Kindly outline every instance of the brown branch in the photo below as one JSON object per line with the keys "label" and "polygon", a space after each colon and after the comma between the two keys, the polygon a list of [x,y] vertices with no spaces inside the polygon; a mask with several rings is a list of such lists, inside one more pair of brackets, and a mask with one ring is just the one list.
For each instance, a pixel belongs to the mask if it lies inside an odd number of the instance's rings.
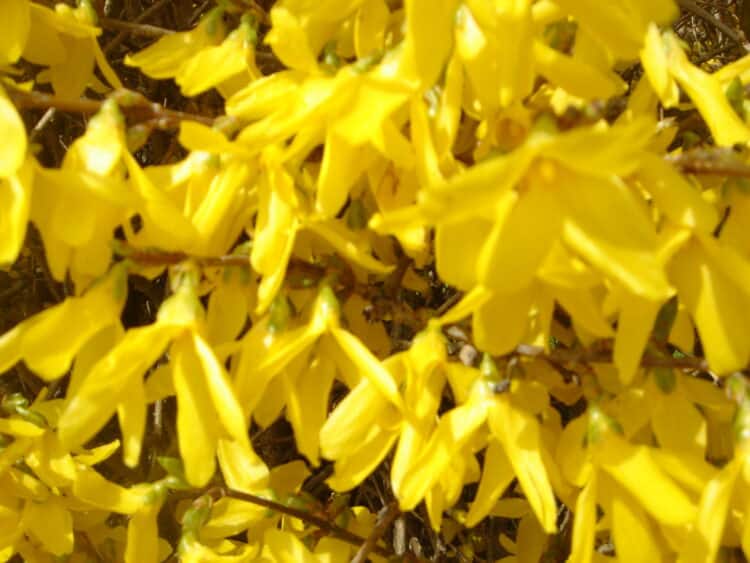
{"label": "brown branch", "polygon": [[[572,364],[613,363],[613,351],[609,348],[601,348],[577,350],[557,349],[547,352],[542,346],[520,345],[514,350],[515,355],[545,359],[554,364]],[[711,371],[706,359],[688,356],[680,358],[656,355],[647,352],[641,357],[640,367],[659,367],[679,369],[688,369],[702,371]]]}
{"label": "brown branch", "polygon": [[[314,525],[327,533],[331,536],[356,546],[361,546],[369,540],[345,529],[321,517],[312,514],[306,511],[288,506],[259,496],[223,487],[216,487],[206,493],[217,498],[225,497],[252,503],[301,520],[310,524]],[[374,545],[371,551],[387,558],[395,555],[388,549]]]}
{"label": "brown branch", "polygon": [[746,163],[735,153],[731,149],[720,148],[716,149],[694,149],[679,155],[670,155],[664,158],[684,173],[693,174],[704,174],[743,178],[750,178],[750,166]]}
{"label": "brown branch", "polygon": [[249,257],[246,255],[234,255],[212,256],[205,257],[193,256],[183,252],[174,252],[158,250],[136,248],[118,241],[116,249],[116,253],[131,261],[140,265],[152,267],[177,265],[187,260],[193,260],[198,266],[205,267],[250,267]]}
{"label": "brown branch", "polygon": [[[133,23],[140,24],[147,19],[168,5],[173,0],[159,0],[136,17]],[[130,33],[135,33],[128,30],[122,30],[107,44],[103,48],[103,52],[105,55],[110,53],[124,41]]]}
{"label": "brown branch", "polygon": [[154,37],[158,38],[175,33],[173,30],[147,24],[131,22],[107,17],[101,15],[98,22],[101,27],[107,29],[126,32],[132,34],[150,37]]}
{"label": "brown branch", "polygon": [[365,563],[369,554],[376,549],[379,540],[400,513],[397,502],[392,502],[385,507],[385,513],[379,518],[378,522],[371,533],[351,560],[351,563]]}
{"label": "brown branch", "polygon": [[[195,121],[209,126],[213,124],[213,119],[205,116],[167,109],[159,104],[151,102],[139,93],[127,90],[117,90],[111,96],[118,104],[122,112],[135,121],[140,122],[151,122],[158,129],[177,129],[182,121]],[[20,109],[47,109],[52,108],[70,113],[95,114],[101,109],[103,101],[87,98],[66,98],[35,91],[30,92],[19,89],[8,88],[7,91],[12,102]]]}
{"label": "brown branch", "polygon": [[750,47],[747,46],[741,35],[714,16],[709,12],[700,6],[693,0],[677,0],[677,3],[685,10],[699,17],[711,25],[715,27],[730,39],[741,47],[747,52],[750,52]]}

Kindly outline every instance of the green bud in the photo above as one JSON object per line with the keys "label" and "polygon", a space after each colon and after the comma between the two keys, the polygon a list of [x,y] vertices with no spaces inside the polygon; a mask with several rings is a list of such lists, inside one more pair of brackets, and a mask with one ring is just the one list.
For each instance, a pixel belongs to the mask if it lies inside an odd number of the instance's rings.
{"label": "green bud", "polygon": [[609,432],[613,431],[622,436],[623,430],[619,422],[609,416],[596,404],[592,404],[589,408],[588,412],[589,418],[587,432],[585,438],[585,444],[595,444],[601,441]]}
{"label": "green bud", "polygon": [[190,489],[191,487],[188,483],[184,473],[184,467],[182,461],[178,458],[166,456],[161,456],[156,458],[159,465],[169,474],[162,481],[166,487],[170,489],[183,490]]}
{"label": "green bud", "polygon": [[48,423],[45,417],[40,413],[34,410],[29,409],[24,407],[16,407],[16,414],[28,422],[33,424],[42,428],[48,428]]}
{"label": "green bud", "polygon": [[212,499],[205,495],[196,499],[191,507],[187,509],[182,518],[182,525],[183,535],[188,534],[192,534],[197,538],[200,530],[210,518],[212,507]]}
{"label": "green bud", "polygon": [[378,50],[357,60],[352,66],[353,70],[358,73],[363,73],[368,71],[380,63],[384,55],[382,51]]}
{"label": "green bud", "polygon": [[737,445],[746,444],[750,441],[750,399],[744,399],[738,406],[733,423],[735,442]]}
{"label": "green bud", "polygon": [[652,373],[655,382],[659,389],[666,394],[670,394],[674,389],[676,385],[676,377],[672,368],[660,367],[652,369]]}
{"label": "green bud", "polygon": [[246,43],[253,46],[257,46],[258,42],[258,21],[254,14],[250,13],[244,13],[241,19],[241,26],[243,29]]}
{"label": "green bud", "polygon": [[288,301],[285,295],[278,294],[272,302],[269,308],[269,315],[268,330],[272,335],[283,331],[287,328],[291,315],[291,309]]}
{"label": "green bud", "polygon": [[329,285],[326,284],[321,287],[318,297],[318,306],[320,311],[325,318],[338,318],[340,314],[340,306],[335,294]]}
{"label": "green bud", "polygon": [[18,408],[23,408],[28,407],[29,403],[28,399],[20,393],[14,393],[7,395],[3,398],[1,406],[3,411],[4,411],[8,414],[12,414],[16,413]]}
{"label": "green bud", "polygon": [[499,381],[501,378],[496,364],[490,355],[486,353],[484,353],[479,367],[482,377],[488,380]]}
{"label": "green bud", "polygon": [[366,210],[360,199],[352,200],[348,208],[346,218],[348,227],[353,230],[360,230],[365,228],[368,222]]}
{"label": "green bud", "polygon": [[676,296],[666,302],[661,308],[657,316],[654,326],[653,335],[656,341],[661,342],[666,342],[672,329],[678,310],[678,301]]}
{"label": "green bud", "polygon": [[152,126],[143,123],[139,123],[128,128],[126,132],[126,141],[127,147],[130,152],[134,152],[144,146],[148,140],[152,131]]}
{"label": "green bud", "polygon": [[154,505],[161,504],[166,498],[168,490],[165,484],[161,481],[156,481],[158,482],[153,483],[150,489],[144,496],[144,503],[148,505]]}
{"label": "green bud", "polygon": [[744,119],[744,88],[741,80],[737,75],[727,87],[725,91],[725,96],[734,110],[740,118]]}
{"label": "green bud", "polygon": [[322,63],[334,69],[338,69],[341,65],[341,61],[336,51],[337,46],[336,41],[330,41],[324,47],[323,52]]}
{"label": "green bud", "polygon": [[743,374],[739,372],[735,372],[726,378],[725,389],[728,398],[741,405],[747,397],[747,383]]}
{"label": "green bud", "polygon": [[222,18],[226,7],[219,5],[208,13],[206,17],[206,31],[209,36],[215,35],[219,30],[221,26]]}

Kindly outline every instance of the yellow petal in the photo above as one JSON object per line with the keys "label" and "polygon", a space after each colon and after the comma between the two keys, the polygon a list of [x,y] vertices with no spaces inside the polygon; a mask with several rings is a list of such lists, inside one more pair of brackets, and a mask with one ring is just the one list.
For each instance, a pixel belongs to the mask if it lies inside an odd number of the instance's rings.
{"label": "yellow petal", "polygon": [[65,408],[60,418],[58,430],[61,441],[68,447],[72,448],[81,445],[98,432],[115,411],[118,403],[131,378],[140,378],[153,363],[160,357],[172,335],[170,331],[158,326],[153,325],[129,330],[119,344],[93,367],[75,394],[69,397]]}
{"label": "yellow petal", "polygon": [[558,191],[563,208],[568,210],[562,233],[566,244],[604,273],[620,283],[633,293],[647,299],[662,300],[668,297],[671,291],[664,272],[655,253],[657,245],[656,233],[650,221],[628,187],[617,181],[593,181],[577,175],[574,184]]}
{"label": "yellow petal", "polygon": [[499,442],[491,440],[485,454],[484,468],[477,492],[466,519],[466,526],[471,528],[475,526],[488,514],[515,476],[512,466]]}
{"label": "yellow petal", "polygon": [[51,66],[49,70],[51,82],[54,90],[57,95],[67,98],[79,98],[91,81],[95,61],[95,57],[89,38],[80,39],[65,35],[60,35],[60,39],[63,45],[66,56],[65,61]]}
{"label": "yellow petal", "polygon": [[204,47],[212,43],[212,37],[208,34],[209,18],[205,18],[198,27],[191,31],[166,35],[148,47],[131,56],[126,56],[125,64],[138,67],[147,75],[153,78],[160,79],[174,77],[184,62],[197,53]]}
{"label": "yellow petal", "polygon": [[575,503],[571,553],[567,563],[591,563],[594,550],[594,541],[596,532],[597,512],[596,498],[597,494],[597,475],[595,471],[588,482],[581,491]]}
{"label": "yellow petal", "polygon": [[404,408],[403,401],[393,377],[383,365],[369,350],[362,342],[346,330],[339,328],[334,328],[331,332],[337,343],[344,353],[357,368],[362,376],[371,381],[376,388],[400,410]]}
{"label": "yellow petal", "polygon": [[316,209],[325,217],[332,217],[336,215],[346,201],[349,191],[355,182],[365,169],[365,149],[354,146],[331,131],[326,138],[325,146],[316,195]]}
{"label": "yellow petal", "polygon": [[676,106],[679,101],[679,89],[676,83],[670,75],[668,54],[661,37],[661,32],[656,24],[651,23],[648,28],[640,58],[647,77],[663,105],[668,108]]}
{"label": "yellow petal", "polygon": [[236,75],[248,70],[247,57],[242,38],[243,29],[239,28],[230,34],[221,45],[204,47],[181,65],[175,76],[175,80],[182,90],[183,95],[188,97],[195,96],[209,89],[218,85]]}
{"label": "yellow petal", "polygon": [[[579,127],[557,135],[539,147],[542,154],[558,162],[561,167],[593,177],[601,178],[608,181],[613,175],[626,176],[638,169],[641,157],[655,131],[655,122],[650,118],[640,117],[629,122],[619,123],[614,126],[607,126],[602,123],[587,127]],[[615,189],[606,182],[601,185],[600,189],[606,191]],[[542,180],[549,170],[542,169]],[[580,147],[587,147],[587,151],[582,151]],[[552,182],[558,179],[553,175]],[[566,180],[564,175],[560,180]]]}
{"label": "yellow petal", "polygon": [[618,325],[614,351],[614,363],[618,370],[620,381],[625,385],[630,384],[635,376],[638,369],[661,304],[657,302],[644,300],[623,292],[620,305],[621,309],[618,319]]}
{"label": "yellow petal", "polygon": [[3,66],[15,63],[21,55],[26,43],[30,28],[31,20],[29,4],[27,0],[9,0],[4,4],[3,11],[4,22],[7,27],[7,31],[0,36],[0,66]]}
{"label": "yellow petal", "polygon": [[159,555],[159,541],[157,522],[157,518],[160,506],[149,506],[147,505],[133,515],[128,522],[127,539],[127,544],[124,556],[125,563],[156,562],[160,560]]}
{"label": "yellow petal", "polygon": [[626,89],[625,83],[613,72],[605,73],[593,66],[586,65],[581,61],[553,49],[540,41],[535,40],[533,50],[535,64],[538,72],[554,84],[561,87],[571,94],[585,99],[600,98],[607,98],[624,93]]}
{"label": "yellow petal", "polygon": [[463,405],[456,407],[441,417],[439,424],[419,456],[414,462],[411,470],[404,478],[403,484],[398,493],[400,506],[404,510],[411,510],[421,501],[433,485],[440,479],[443,472],[449,469],[452,458],[456,456],[471,438],[476,430],[485,422],[487,415],[488,401],[478,398]]}
{"label": "yellow petal", "polygon": [[692,65],[680,46],[677,40],[671,33],[664,37],[669,51],[669,67],[672,74],[693,102],[708,126],[717,145],[730,146],[736,143],[743,143],[750,139],[750,129],[735,112],[730,105],[719,81],[713,76]]}
{"label": "yellow petal", "polygon": [[542,459],[541,450],[544,446],[541,440],[540,428],[536,419],[528,413],[517,408],[504,397],[494,401],[489,413],[488,422],[493,435],[500,441],[503,446],[521,487],[543,529],[548,533],[554,533],[556,529],[557,510],[553,491]]}
{"label": "yellow petal", "polygon": [[338,403],[325,422],[320,431],[320,446],[322,455],[329,459],[335,460],[346,455],[347,451],[357,449],[372,428],[372,420],[384,410],[389,404],[385,398],[368,379],[363,378],[358,385],[351,390],[343,400]]}
{"label": "yellow petal", "polygon": [[402,57],[403,75],[409,79],[419,81],[423,88],[429,88],[436,80],[450,52],[452,31],[455,8],[458,3],[456,0],[407,0],[405,4],[406,18],[406,40]]}
{"label": "yellow petal", "polygon": [[[507,293],[524,290],[532,281],[555,241],[559,238],[562,225],[562,216],[555,200],[544,187],[532,188],[523,193],[504,219],[498,219],[477,262],[479,282],[489,289]],[[528,230],[529,224],[535,224],[535,229]]]}
{"label": "yellow petal", "polygon": [[687,179],[676,171],[674,167],[655,154],[648,153],[642,156],[642,164],[638,171],[638,176],[646,190],[650,193],[661,212],[675,223],[690,229],[696,229],[704,233],[712,233],[718,222],[718,214],[716,208],[701,197],[700,187],[692,185]]}
{"label": "yellow petal", "polygon": [[15,418],[0,418],[0,433],[12,436],[17,436],[33,438],[42,436],[46,431],[45,429],[34,423]]}
{"label": "yellow petal", "polygon": [[310,230],[325,240],[343,257],[355,264],[373,273],[384,274],[390,273],[395,267],[386,265],[371,256],[368,246],[363,240],[357,240],[356,234],[345,227],[342,222],[331,220],[324,222],[310,222],[305,225],[305,229]]}
{"label": "yellow petal", "polygon": [[225,370],[216,357],[213,351],[203,338],[193,333],[193,345],[203,371],[208,390],[219,420],[229,435],[241,444],[249,445],[248,430],[246,426],[242,409],[238,401],[236,394]]}
{"label": "yellow petal", "polygon": [[709,482],[704,489],[701,497],[694,529],[688,536],[682,552],[680,561],[686,563],[708,563],[716,560],[719,548],[722,542],[722,535],[732,499],[735,482],[742,466],[742,458],[737,458],[725,466],[714,479]]}
{"label": "yellow petal", "polygon": [[610,433],[601,443],[596,444],[596,459],[605,471],[634,496],[650,515],[658,521],[668,525],[681,525],[690,522],[696,514],[696,508],[689,498],[659,467],[646,446],[635,446],[616,435]]}
{"label": "yellow petal", "polygon": [[[32,165],[28,163],[21,166],[20,170],[8,178],[0,178],[0,264],[12,264],[16,259],[24,243],[29,217],[33,178]],[[2,98],[0,98],[0,106],[2,103]]]}
{"label": "yellow petal", "polygon": [[518,550],[517,559],[519,563],[539,563],[546,550],[548,539],[548,535],[542,528],[536,518],[530,515],[527,515],[521,518],[516,536],[516,542]]}
{"label": "yellow petal", "polygon": [[289,68],[315,73],[318,67],[317,58],[318,53],[310,44],[303,24],[294,12],[289,7],[281,5],[275,5],[271,12],[272,27],[265,40],[271,47],[278,58]]}
{"label": "yellow petal", "polygon": [[376,469],[391,449],[395,441],[398,437],[398,433],[381,431],[348,456],[336,461],[334,468],[334,474],[327,482],[330,487],[337,491],[348,491],[357,486]]}
{"label": "yellow petal", "polygon": [[[215,408],[211,401],[212,392],[206,382],[202,360],[198,355],[197,346],[191,342],[192,338],[188,336],[177,340],[172,346],[174,386],[177,398],[177,423],[179,450],[185,466],[185,474],[189,483],[197,487],[203,486],[212,478],[215,468],[215,455],[219,430],[219,425]],[[244,428],[244,416],[241,421]]]}
{"label": "yellow petal", "polygon": [[384,46],[385,33],[390,13],[387,4],[382,0],[365,0],[360,7],[357,13],[354,23],[354,41],[355,49],[358,59],[379,52]]}
{"label": "yellow petal", "polygon": [[46,551],[56,556],[63,556],[72,552],[74,543],[73,530],[73,519],[69,511],[63,507],[61,503],[52,498],[43,503],[39,503],[27,500],[22,518],[22,525],[34,536],[40,541]]}
{"label": "yellow petal", "polygon": [[214,344],[218,344],[232,341],[238,336],[245,326],[247,319],[248,304],[246,291],[239,283],[227,282],[219,285],[210,295],[207,310],[206,320],[208,340]]}
{"label": "yellow petal", "polygon": [[253,450],[251,445],[219,438],[217,453],[223,476],[228,486],[237,490],[252,492],[268,487],[269,471],[266,465]]}
{"label": "yellow petal", "polygon": [[275,529],[268,529],[264,535],[264,548],[263,553],[272,561],[276,561],[280,563],[318,563],[318,559],[306,549],[304,545],[292,532]]}
{"label": "yellow petal", "polygon": [[745,336],[750,330],[750,324],[745,312],[750,305],[746,296],[701,250],[694,242],[684,247],[673,259],[669,268],[671,278],[674,282],[680,298],[692,315],[702,342],[711,369],[721,374],[744,368],[750,357],[750,342]]}
{"label": "yellow petal", "polygon": [[627,493],[619,490],[612,499],[612,533],[619,560],[637,563],[658,563],[663,561],[662,552],[659,545],[658,538],[649,518],[635,500]]}
{"label": "yellow petal", "polygon": [[[479,348],[495,355],[500,355],[508,353],[521,343],[528,330],[529,316],[534,295],[534,286],[511,293],[493,293],[491,298],[485,303],[478,307],[474,313],[473,324],[474,337]],[[502,319],[501,324],[496,321]]]}
{"label": "yellow petal", "polygon": [[146,403],[143,383],[140,378],[131,378],[123,390],[123,400],[117,405],[118,418],[123,440],[123,455],[125,464],[129,467],[136,467],[139,463],[142,441],[146,423]]}
{"label": "yellow petal", "polygon": [[92,469],[85,468],[78,471],[73,486],[73,492],[76,498],[98,508],[122,514],[133,514],[144,505],[144,490],[136,488],[125,488],[109,481]]}
{"label": "yellow petal", "polygon": [[60,304],[41,313],[38,319],[25,333],[22,345],[22,353],[25,361],[32,370],[46,379],[53,379],[62,375],[69,369],[73,359],[88,339],[105,327],[118,323],[125,296],[123,270],[119,268],[81,297],[72,297]]}
{"label": "yellow petal", "polygon": [[25,126],[15,107],[6,96],[4,91],[0,88],[0,134],[4,140],[3,146],[0,150],[0,177],[7,177],[13,175],[21,167],[26,155],[27,142]]}
{"label": "yellow petal", "polygon": [[327,356],[324,349],[322,353],[313,358],[312,362],[294,381],[286,374],[282,375],[287,399],[287,417],[292,425],[298,449],[314,465],[319,465],[318,452],[320,445],[320,434],[328,412],[328,404],[329,396],[334,380],[336,367],[331,358]]}
{"label": "yellow petal", "polygon": [[217,154],[236,154],[239,156],[250,156],[250,152],[246,150],[241,145],[231,142],[224,134],[217,130],[197,122],[186,120],[181,122],[180,126],[179,141],[182,146],[192,151],[202,151]]}
{"label": "yellow petal", "polygon": [[475,266],[483,246],[487,240],[492,228],[492,223],[483,219],[474,217],[445,223],[435,227],[435,255],[437,270],[442,280],[463,290],[468,290],[477,284],[477,274]]}

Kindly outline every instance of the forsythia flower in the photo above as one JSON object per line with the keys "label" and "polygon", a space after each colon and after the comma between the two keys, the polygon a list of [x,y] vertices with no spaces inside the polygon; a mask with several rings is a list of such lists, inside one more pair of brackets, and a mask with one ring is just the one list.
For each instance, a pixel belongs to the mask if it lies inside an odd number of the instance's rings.
{"label": "forsythia flower", "polygon": [[0,150],[0,264],[9,264],[14,262],[23,244],[30,210],[31,192],[33,177],[33,165],[27,155],[27,144],[25,128],[23,122],[0,85],[0,131],[5,142]]}
{"label": "forsythia flower", "polygon": [[[173,5],[161,21],[185,23],[138,52],[126,52],[139,39],[118,35],[104,50],[122,53],[128,84],[174,79],[175,85],[148,82],[169,109],[124,89],[98,43],[104,27],[118,31],[117,2],[45,5],[31,0],[0,0],[0,267],[0,283],[23,276],[0,296],[0,559],[156,562],[171,556],[187,562],[340,562],[386,555],[530,563],[550,560],[702,563],[750,552],[750,401],[744,375],[750,361],[750,196],[747,189],[750,56],[712,72],[669,26],[679,14],[675,0],[417,0],[223,1],[192,15]],[[35,315],[12,301],[28,289],[40,300]],[[37,282],[66,291],[51,305]],[[48,132],[77,111],[75,126]],[[151,128],[165,130],[150,140],[134,136]],[[432,533],[414,533],[421,521]]]}

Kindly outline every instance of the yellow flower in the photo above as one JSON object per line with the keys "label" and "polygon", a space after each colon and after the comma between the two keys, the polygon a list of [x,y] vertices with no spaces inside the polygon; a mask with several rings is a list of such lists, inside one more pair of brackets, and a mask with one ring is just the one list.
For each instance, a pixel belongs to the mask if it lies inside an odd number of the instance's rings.
{"label": "yellow flower", "polygon": [[[181,277],[175,294],[162,304],[156,323],[128,331],[109,353],[95,363],[70,395],[60,421],[60,438],[69,448],[82,444],[97,432],[117,408],[123,432],[125,462],[132,467],[138,463],[145,420],[145,399],[142,376],[161,356],[171,342],[169,367],[178,404],[179,445],[188,481],[197,486],[205,485],[213,474],[217,452],[227,480],[239,488],[251,487],[267,478],[264,466],[251,449],[243,414],[225,370],[202,335],[202,308],[195,293],[195,283],[190,272]],[[196,425],[194,420],[203,420],[204,424]],[[244,467],[244,475],[238,468]]]}
{"label": "yellow flower", "polygon": [[185,96],[195,96],[215,86],[224,97],[228,97],[251,81],[260,77],[260,73],[255,65],[254,54],[254,43],[256,39],[256,32],[249,18],[244,18],[239,27],[225,37],[221,20],[222,11],[218,9],[209,12],[194,30],[167,35],[148,47],[125,59],[126,64],[140,68],[149,76],[159,79],[174,78]]}
{"label": "yellow flower", "polygon": [[750,139],[750,129],[734,111],[726,98],[720,77],[708,74],[690,63],[674,34],[668,32],[661,36],[655,26],[651,24],[641,56],[647,76],[665,107],[674,107],[678,101],[677,83],[686,92],[708,126],[717,145],[729,145],[746,142]]}
{"label": "yellow flower", "polygon": [[9,0],[5,3],[3,14],[8,28],[8,32],[3,34],[0,40],[0,67],[15,63],[20,57],[26,44],[31,24],[31,10],[29,0]]}
{"label": "yellow flower", "polygon": [[15,262],[24,241],[31,203],[31,192],[34,174],[33,162],[27,157],[27,142],[24,124],[2,87],[0,85],[0,134],[5,141],[0,152],[0,264],[6,265]]}
{"label": "yellow flower", "polygon": [[335,377],[340,373],[348,384],[354,384],[363,378],[369,381],[382,397],[399,409],[403,409],[403,399],[392,375],[355,336],[340,326],[338,303],[332,291],[326,286],[321,291],[314,305],[309,322],[303,326],[284,330],[285,319],[273,318],[280,314],[272,310],[271,314],[255,325],[245,338],[234,376],[239,399],[248,418],[252,414],[263,427],[274,421],[286,403],[288,417],[294,430],[298,449],[313,462],[318,462],[319,433],[326,416],[329,393]]}
{"label": "yellow flower", "polygon": [[[619,435],[616,423],[597,406],[591,406],[587,415],[568,424],[559,443],[557,455],[565,477],[573,483],[582,487],[574,508],[573,541],[570,562],[591,561],[597,524],[597,505],[603,509],[606,519],[601,525],[611,529],[617,553],[627,553],[628,560],[667,561],[663,526],[677,533],[685,533],[696,514],[696,506],[690,498],[668,475],[660,466],[655,457],[653,448],[633,444]],[[639,542],[633,542],[632,538],[639,538]]]}
{"label": "yellow flower", "polygon": [[49,70],[38,78],[45,76],[57,94],[68,98],[78,98],[87,87],[98,83],[93,73],[95,63],[112,88],[123,88],[116,73],[111,68],[96,39],[102,32],[95,25],[96,16],[91,6],[84,3],[74,9],[64,3],[57,4],[54,10],[35,3],[30,3],[31,13],[31,21],[29,35],[22,55],[24,59],[35,64],[49,66]]}
{"label": "yellow flower", "polygon": [[0,338],[0,373],[5,371],[22,359],[32,371],[47,380],[59,378],[69,370],[74,359],[90,339],[108,327],[119,324],[119,317],[126,295],[124,267],[115,267],[107,277],[94,285],[82,297],[72,297],[20,323]]}

